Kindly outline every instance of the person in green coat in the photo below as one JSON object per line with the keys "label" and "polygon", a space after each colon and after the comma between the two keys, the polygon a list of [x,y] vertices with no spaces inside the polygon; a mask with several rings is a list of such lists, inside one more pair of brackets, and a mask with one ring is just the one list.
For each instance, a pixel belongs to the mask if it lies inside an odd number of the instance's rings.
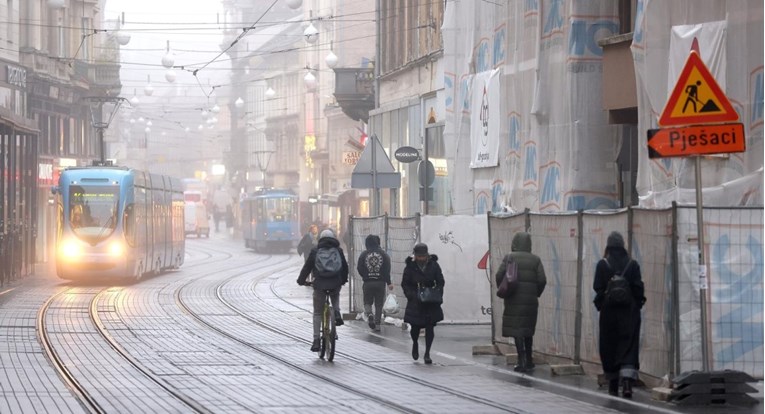
{"label": "person in green coat", "polygon": [[546,276],[541,259],[531,252],[532,248],[532,242],[530,234],[522,231],[514,235],[511,246],[511,253],[505,256],[499,269],[495,276],[498,286],[505,276],[507,265],[511,258],[517,264],[518,276],[518,283],[517,287],[510,296],[504,299],[504,308],[502,320],[502,337],[513,337],[518,355],[518,363],[513,369],[518,372],[528,372],[534,368],[532,357],[533,350],[532,346],[537,320],[539,303],[538,299],[544,291],[546,284]]}

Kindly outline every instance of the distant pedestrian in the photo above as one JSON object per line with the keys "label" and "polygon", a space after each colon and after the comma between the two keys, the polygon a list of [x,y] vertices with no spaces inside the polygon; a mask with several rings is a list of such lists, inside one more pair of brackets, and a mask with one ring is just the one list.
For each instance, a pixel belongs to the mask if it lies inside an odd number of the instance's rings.
{"label": "distant pedestrian", "polygon": [[[380,237],[376,235],[371,234],[366,237],[365,243],[366,249],[359,257],[357,265],[357,270],[363,281],[362,291],[363,295],[364,311],[367,316],[369,328],[379,332],[380,330],[383,303],[385,299],[385,290],[386,284],[391,291],[393,288],[390,275],[391,265],[390,256],[380,247]],[[371,309],[374,304],[374,315]]]}
{"label": "distant pedestrian", "polygon": [[227,229],[233,228],[234,224],[234,216],[233,209],[231,205],[226,205],[225,220]]}
{"label": "distant pedestrian", "polygon": [[412,327],[410,333],[412,340],[412,358],[418,361],[419,355],[418,341],[420,332],[424,327],[425,331],[426,348],[423,361],[427,364],[432,364],[430,353],[431,347],[434,340],[434,326],[445,318],[440,303],[424,303],[420,301],[418,291],[421,286],[438,286],[443,288],[445,281],[436,255],[429,254],[427,245],[423,243],[417,243],[414,247],[412,256],[406,257],[401,286],[407,299],[404,321]]}
{"label": "distant pedestrian", "polygon": [[516,372],[529,372],[536,366],[533,362],[533,339],[537,322],[539,303],[538,299],[544,291],[546,284],[546,276],[541,259],[536,255],[532,253],[532,242],[530,234],[525,232],[519,232],[514,235],[511,245],[511,253],[505,256],[499,269],[495,276],[498,286],[501,282],[510,260],[514,261],[517,266],[518,284],[514,292],[508,297],[504,299],[504,309],[502,319],[502,337],[513,337],[517,353],[517,364],[513,367]]}
{"label": "distant pedestrian", "polygon": [[219,227],[223,214],[218,204],[213,204],[213,217],[215,225],[215,231],[219,233]]}
{"label": "distant pedestrian", "polygon": [[639,362],[639,343],[641,323],[640,311],[646,301],[639,263],[629,257],[622,235],[614,231],[608,236],[604,256],[597,264],[594,279],[593,288],[596,293],[594,304],[600,313],[599,322],[599,351],[604,374],[609,383],[608,393],[617,396],[620,383],[622,387],[622,397],[631,399],[633,382],[638,378]]}
{"label": "distant pedestrian", "polygon": [[311,250],[317,245],[318,241],[318,226],[312,224],[307,231],[300,241],[297,247],[297,253],[302,256],[306,259]]}

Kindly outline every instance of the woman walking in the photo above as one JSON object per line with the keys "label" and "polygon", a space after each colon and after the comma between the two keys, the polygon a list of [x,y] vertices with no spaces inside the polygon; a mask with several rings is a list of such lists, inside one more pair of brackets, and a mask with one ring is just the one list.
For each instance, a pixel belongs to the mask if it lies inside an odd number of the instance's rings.
{"label": "woman walking", "polygon": [[631,259],[625,248],[624,239],[620,233],[612,232],[608,237],[603,259],[598,262],[595,273],[593,287],[596,293],[594,304],[600,313],[599,322],[599,351],[605,377],[609,382],[609,395],[618,395],[620,382],[622,386],[622,397],[632,399],[632,385],[638,377],[639,363],[639,341],[641,320],[640,311],[645,302],[644,290],[639,263]]}
{"label": "woman walking", "polygon": [[430,353],[431,347],[434,340],[434,328],[437,322],[442,321],[444,317],[440,303],[424,303],[419,299],[418,290],[420,286],[437,286],[443,288],[444,284],[444,279],[441,268],[437,262],[438,258],[435,254],[431,255],[428,252],[428,246],[423,243],[419,243],[414,246],[413,257],[406,257],[401,286],[407,299],[404,321],[411,326],[410,334],[413,342],[412,347],[412,358],[417,361],[419,357],[419,350],[418,341],[420,332],[424,327],[425,331],[426,347],[423,360],[427,364],[432,364]]}
{"label": "woman walking", "polygon": [[525,232],[519,232],[513,237],[510,254],[506,255],[495,277],[499,287],[510,262],[514,262],[517,267],[518,282],[516,288],[511,295],[504,299],[504,308],[502,320],[502,336],[514,338],[518,359],[513,371],[528,372],[535,367],[532,357],[533,349],[533,338],[537,321],[539,303],[538,299],[544,291],[546,284],[546,276],[541,259],[531,252],[532,248],[531,235]]}

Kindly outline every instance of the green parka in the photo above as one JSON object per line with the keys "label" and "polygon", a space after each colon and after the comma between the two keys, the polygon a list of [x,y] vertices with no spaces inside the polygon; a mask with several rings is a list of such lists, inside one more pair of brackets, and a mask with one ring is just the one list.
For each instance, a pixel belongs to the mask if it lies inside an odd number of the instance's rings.
{"label": "green parka", "polygon": [[538,299],[544,291],[546,284],[546,276],[541,259],[531,252],[532,244],[530,233],[520,232],[513,237],[511,248],[511,253],[504,258],[500,267],[495,276],[498,286],[505,274],[508,257],[512,257],[517,264],[519,285],[510,298],[504,299],[504,308],[502,322],[502,337],[533,337],[537,321],[538,307]]}

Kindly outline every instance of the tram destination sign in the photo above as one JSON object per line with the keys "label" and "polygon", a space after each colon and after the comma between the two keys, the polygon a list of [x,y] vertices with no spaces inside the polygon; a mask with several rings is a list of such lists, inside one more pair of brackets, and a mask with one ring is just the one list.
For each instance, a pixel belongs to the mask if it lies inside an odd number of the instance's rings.
{"label": "tram destination sign", "polygon": [[649,158],[681,157],[686,156],[746,152],[743,123],[728,123],[724,124],[691,126],[672,128],[649,129],[647,133],[648,142]]}

